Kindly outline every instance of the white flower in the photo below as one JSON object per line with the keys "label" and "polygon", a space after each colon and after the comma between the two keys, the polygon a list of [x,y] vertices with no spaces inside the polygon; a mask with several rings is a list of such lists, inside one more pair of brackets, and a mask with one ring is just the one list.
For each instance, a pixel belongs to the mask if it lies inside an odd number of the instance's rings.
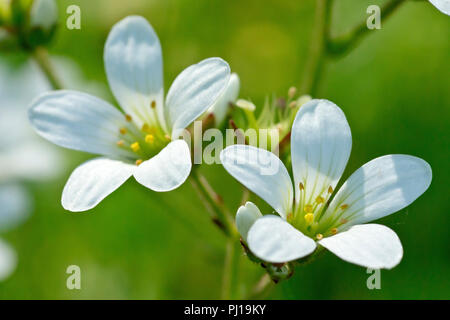
{"label": "white flower", "polygon": [[226,89],[218,100],[214,104],[209,110],[209,112],[214,114],[216,124],[221,124],[225,120],[230,103],[235,103],[239,95],[240,87],[240,81],[239,77],[236,73],[232,73],[231,75]]}
{"label": "white flower", "polygon": [[450,15],[450,0],[429,0],[431,4],[435,6],[436,8],[442,12],[447,15]]}
{"label": "white flower", "polygon": [[59,146],[105,156],[85,162],[73,172],[64,189],[62,197],[62,204],[65,209],[76,212],[90,210],[133,175],[139,183],[155,191],[170,191],[181,185],[187,178],[192,167],[189,148],[185,140],[176,140],[184,129],[207,110],[221,95],[229,81],[230,69],[227,63],[219,58],[207,59],[186,69],[175,79],[164,102],[163,92],[162,54],[159,40],[150,24],[142,17],[133,16],[126,18],[115,25],[110,33],[105,46],[104,59],[108,82],[115,97],[126,114],[124,114],[107,102],[90,95],[73,91],[56,91],[42,95],[32,105],[29,112],[30,121],[40,135]]}
{"label": "white flower", "polygon": [[[292,128],[291,152],[294,186],[287,169],[278,157],[265,150],[243,145],[230,146],[222,152],[221,159],[226,170],[249,189],[267,202],[281,217],[273,215],[262,216],[254,204],[248,203],[237,211],[236,223],[239,231],[253,253],[262,260],[273,263],[281,263],[296,260],[312,253],[319,244],[346,261],[370,268],[392,268],[400,262],[403,254],[402,246],[398,237],[392,230],[382,225],[365,223],[381,218],[400,210],[410,204],[428,188],[431,182],[432,174],[430,166],[421,159],[406,155],[390,155],[381,157],[371,161],[360,168],[347,180],[333,198],[332,196],[349,158],[352,142],[350,129],[342,110],[331,102],[324,100],[311,100],[299,110]],[[257,159],[270,159],[270,164],[279,166],[274,175],[261,175],[261,161]]]}

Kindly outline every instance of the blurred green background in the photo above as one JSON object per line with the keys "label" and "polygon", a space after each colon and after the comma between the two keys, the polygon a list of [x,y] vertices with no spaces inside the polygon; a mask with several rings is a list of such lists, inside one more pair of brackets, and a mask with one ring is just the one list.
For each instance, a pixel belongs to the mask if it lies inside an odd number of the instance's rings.
{"label": "blurred green background", "polygon": [[[434,177],[430,189],[409,207],[381,221],[397,232],[404,246],[404,257],[400,265],[393,270],[381,272],[382,290],[368,290],[366,269],[346,263],[329,253],[310,265],[297,269],[293,278],[276,286],[267,298],[281,299],[450,299],[450,203],[447,198],[449,190],[450,79],[450,18],[437,10],[427,2],[412,2],[406,4],[378,30],[371,31],[366,40],[348,56],[327,64],[318,97],[332,100],[344,110],[352,129],[353,149],[344,179],[365,162],[382,155],[394,153],[410,154],[423,158],[432,165]],[[211,225],[208,216],[189,183],[169,194],[158,194],[144,188],[132,179],[90,212],[79,214],[65,212],[59,202],[64,184],[72,169],[91,156],[65,150],[68,162],[66,171],[58,180],[28,185],[36,206],[32,217],[21,227],[2,236],[18,251],[19,264],[15,273],[0,285],[0,299],[220,299],[225,243],[225,237]],[[61,27],[50,50],[53,55],[68,57],[77,62],[88,80],[107,84],[102,59],[104,42],[112,25],[127,15],[140,14],[148,19],[158,34],[163,48],[165,85],[166,90],[177,74],[187,66],[211,56],[220,56],[229,62],[233,71],[240,75],[242,84],[241,98],[250,98],[260,105],[269,94],[285,95],[289,87],[300,85],[307,57],[314,17],[315,1],[275,0],[162,0],[94,1],[59,0]],[[366,17],[366,6],[384,1],[336,0],[333,16],[333,34],[341,34]],[[234,211],[240,200],[240,185],[219,166],[201,168]],[[241,256],[239,290],[242,294],[262,276],[263,269]],[[65,28],[66,6],[78,4],[82,11],[82,29],[70,31]],[[73,264],[81,266],[82,290],[69,291],[66,287],[66,268]]]}

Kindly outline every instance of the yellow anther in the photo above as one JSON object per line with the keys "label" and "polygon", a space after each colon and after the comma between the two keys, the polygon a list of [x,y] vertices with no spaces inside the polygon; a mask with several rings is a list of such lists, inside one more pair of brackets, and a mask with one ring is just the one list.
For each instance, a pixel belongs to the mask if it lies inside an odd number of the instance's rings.
{"label": "yellow anther", "polygon": [[323,235],[319,233],[319,234],[316,235],[316,239],[318,240],[322,240],[323,239]]}
{"label": "yellow anther", "polygon": [[343,210],[344,210],[348,208],[349,206],[346,204],[344,204],[339,207]]}
{"label": "yellow anther", "polygon": [[123,140],[119,140],[118,142],[117,140],[117,146],[122,147],[126,144],[125,143]]}
{"label": "yellow anther", "polygon": [[152,134],[148,134],[147,136],[146,134],[145,141],[150,144],[151,144],[153,143],[155,138],[154,137]]}
{"label": "yellow anther", "polygon": [[147,124],[145,123],[142,127],[142,129],[141,130],[146,133],[151,134],[152,132],[152,131],[151,127]]}
{"label": "yellow anther", "polygon": [[135,162],[136,166],[137,166],[141,165],[143,162],[143,160],[140,159],[136,160],[136,164]]}
{"label": "yellow anther", "polygon": [[316,198],[316,203],[324,203],[325,201],[325,199],[323,197],[319,196]]}
{"label": "yellow anther", "polygon": [[349,221],[348,220],[343,218],[343,219],[340,220],[341,225],[342,224],[345,224]]}
{"label": "yellow anther", "polygon": [[328,193],[332,194],[334,190],[333,190],[332,186],[329,186],[328,191]]}
{"label": "yellow anther", "polygon": [[304,190],[304,186],[302,182],[300,182],[299,187],[302,192]]}
{"label": "yellow anther", "polygon": [[125,118],[127,122],[131,122],[132,121],[132,117],[130,115],[126,114],[125,113]]}
{"label": "yellow anther", "polygon": [[332,236],[333,235],[334,235],[338,233],[338,229],[336,228],[335,228],[331,229]]}
{"label": "yellow anther", "polygon": [[307,213],[312,213],[313,211],[313,206],[311,205],[307,205],[304,207],[304,211]]}
{"label": "yellow anther", "polygon": [[134,152],[138,152],[140,149],[140,144],[137,142],[134,143],[130,145],[132,146],[130,146],[131,148]]}
{"label": "yellow anther", "polygon": [[156,108],[156,102],[154,99],[151,103],[151,107],[152,109]]}
{"label": "yellow anther", "polygon": [[119,131],[122,135],[125,135],[127,133],[127,129],[125,128],[120,128]]}
{"label": "yellow anther", "polygon": [[297,101],[293,101],[289,104],[289,108],[293,109],[297,107]]}
{"label": "yellow anther", "polygon": [[170,139],[172,138],[168,135],[165,135],[165,139],[168,141],[172,140]]}
{"label": "yellow anther", "polygon": [[307,223],[310,224],[313,222],[314,218],[314,214],[310,213],[309,213],[305,215],[304,218]]}
{"label": "yellow anther", "polygon": [[292,220],[293,216],[292,212],[287,215],[287,220],[290,221]]}

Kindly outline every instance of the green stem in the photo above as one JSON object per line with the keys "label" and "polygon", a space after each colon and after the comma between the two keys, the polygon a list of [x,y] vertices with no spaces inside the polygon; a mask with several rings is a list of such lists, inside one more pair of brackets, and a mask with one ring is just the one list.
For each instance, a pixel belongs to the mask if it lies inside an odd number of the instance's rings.
{"label": "green stem", "polygon": [[240,257],[240,248],[236,245],[236,241],[234,239],[230,239],[227,243],[225,260],[224,267],[223,275],[222,292],[222,300],[237,299],[237,292],[238,276]]}
{"label": "green stem", "polygon": [[332,0],[317,0],[316,2],[315,23],[310,43],[309,59],[305,69],[305,72],[302,84],[300,87],[301,94],[309,94],[312,96],[316,95],[324,65],[326,56],[326,45],[328,37]]}
{"label": "green stem", "polygon": [[35,60],[42,71],[48,80],[50,84],[54,90],[60,90],[64,88],[54,69],[51,63],[48,52],[44,47],[37,47],[32,54],[33,59]]}
{"label": "green stem", "polygon": [[[327,52],[333,57],[338,57],[343,56],[347,54],[353,49],[368,35],[371,30],[367,28],[367,23],[366,18],[355,27],[349,32],[342,36],[340,36],[334,39],[327,39]],[[381,9],[381,17],[384,22],[404,3],[408,0],[389,0]]]}
{"label": "green stem", "polygon": [[270,277],[266,272],[257,283],[253,289],[251,291],[248,297],[247,298],[248,300],[263,299],[275,286],[274,282],[273,282]]}
{"label": "green stem", "polygon": [[233,220],[230,211],[226,207],[222,199],[212,188],[205,177],[200,174],[197,169],[194,169],[190,177],[192,185],[197,192],[200,198],[209,212],[214,223],[228,236],[233,239],[238,239],[238,234],[233,222]]}

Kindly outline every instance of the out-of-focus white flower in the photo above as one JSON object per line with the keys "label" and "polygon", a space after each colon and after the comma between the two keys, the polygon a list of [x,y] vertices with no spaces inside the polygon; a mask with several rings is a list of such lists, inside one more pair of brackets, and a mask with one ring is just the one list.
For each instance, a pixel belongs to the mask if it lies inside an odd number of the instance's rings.
{"label": "out-of-focus white flower", "polygon": [[[429,187],[433,174],[428,163],[421,159],[407,155],[388,155],[373,160],[361,167],[347,180],[336,194],[332,197],[350,156],[352,141],[350,129],[344,114],[338,106],[327,100],[312,100],[304,105],[298,112],[292,128],[291,143],[291,154],[294,182],[294,187],[287,169],[278,157],[268,151],[245,145],[236,145],[226,148],[221,154],[222,163],[228,172],[249,189],[266,201],[279,215],[262,215],[254,204],[249,203],[239,209],[236,217],[237,227],[253,254],[262,260],[272,263],[283,263],[299,259],[314,252],[318,244],[332,252],[345,261],[375,269],[396,267],[403,255],[403,249],[398,236],[390,228],[376,224],[364,224],[396,212],[410,204]],[[270,165],[278,168],[273,175],[263,175],[261,168]]]}
{"label": "out-of-focus white flower", "polygon": [[429,0],[431,4],[433,4],[436,8],[442,12],[447,15],[450,15],[450,0]]}
{"label": "out-of-focus white flower", "polygon": [[[35,134],[28,120],[27,109],[35,96],[51,89],[47,80],[38,67],[30,60],[16,66],[9,64],[7,60],[0,59],[0,169],[0,220],[0,233],[10,230],[18,226],[28,218],[32,210],[32,201],[22,181],[40,181],[52,178],[61,173],[65,163],[58,149]],[[53,62],[58,71],[63,71],[62,75],[66,81],[69,87],[80,88],[88,87],[93,92],[100,92],[99,86],[93,83],[85,84],[82,75],[76,65],[69,60],[61,58],[55,58]],[[3,240],[0,244],[0,280],[4,279],[14,270],[17,260],[16,254]]]}
{"label": "out-of-focus white flower", "polygon": [[32,27],[39,27],[44,29],[48,31],[57,23],[58,17],[58,9],[55,0],[34,0],[30,12],[30,23]]}
{"label": "out-of-focus white flower", "polygon": [[221,124],[225,119],[228,110],[230,106],[230,104],[235,103],[239,95],[240,87],[240,81],[239,77],[236,73],[232,73],[229,81],[227,87],[224,92],[221,96],[214,104],[209,110],[209,112],[214,114],[215,121],[217,125]]}
{"label": "out-of-focus white flower", "polygon": [[85,162],[73,172],[63,191],[62,204],[65,209],[76,212],[90,210],[132,176],[141,184],[155,191],[161,192],[173,190],[181,185],[188,177],[192,166],[189,146],[184,140],[178,139],[183,130],[212,106],[224,91],[229,81],[230,69],[227,63],[219,58],[209,58],[187,68],[175,79],[164,100],[161,46],[158,37],[149,23],[142,17],[132,16],[126,18],[115,25],[109,34],[105,47],[104,60],[109,84],[124,113],[105,101],[90,95],[74,91],[55,91],[40,96],[32,105],[29,111],[29,118],[36,131],[43,137],[59,146],[105,156]]}

